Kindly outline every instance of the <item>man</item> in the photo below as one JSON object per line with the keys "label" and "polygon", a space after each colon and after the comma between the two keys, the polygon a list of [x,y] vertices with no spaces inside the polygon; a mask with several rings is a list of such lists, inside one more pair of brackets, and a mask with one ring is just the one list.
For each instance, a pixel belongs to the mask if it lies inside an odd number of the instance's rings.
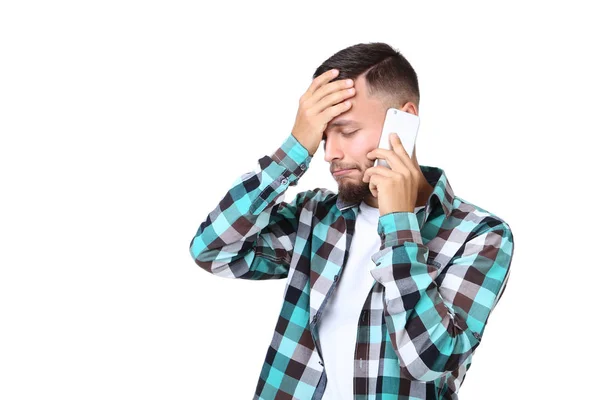
{"label": "man", "polygon": [[[391,137],[392,150],[377,148],[387,108],[393,107],[418,115],[419,92],[416,73],[401,54],[383,42],[355,45],[335,53],[316,70],[313,82],[302,97],[292,132],[275,152],[258,160],[258,168],[241,176],[199,228],[189,247],[196,264],[211,273],[223,277],[249,279],[287,279],[282,308],[253,399],[450,399],[455,399],[490,315],[505,289],[513,252],[513,237],[509,225],[498,217],[454,195],[445,172],[441,168],[418,165],[415,148],[410,158],[397,137]],[[326,159],[338,185],[338,194],[322,187],[300,193],[289,203],[282,201],[287,187],[296,185],[307,169],[322,140]],[[376,158],[385,159],[391,167],[373,166]]]}

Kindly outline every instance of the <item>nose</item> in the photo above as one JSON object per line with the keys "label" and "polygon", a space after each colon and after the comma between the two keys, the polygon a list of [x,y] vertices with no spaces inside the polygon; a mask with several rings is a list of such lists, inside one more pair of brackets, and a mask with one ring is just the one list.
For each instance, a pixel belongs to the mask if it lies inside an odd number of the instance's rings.
{"label": "nose", "polygon": [[324,143],[324,150],[325,156],[324,158],[326,162],[331,163],[332,160],[338,158],[342,158],[343,154],[341,147],[339,144],[335,134],[331,134],[333,135],[329,135]]}

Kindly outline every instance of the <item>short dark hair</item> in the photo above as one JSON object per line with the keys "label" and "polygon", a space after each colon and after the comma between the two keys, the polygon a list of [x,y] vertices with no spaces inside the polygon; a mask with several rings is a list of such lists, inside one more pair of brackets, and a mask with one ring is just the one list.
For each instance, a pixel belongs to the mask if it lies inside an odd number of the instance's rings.
{"label": "short dark hair", "polygon": [[420,97],[417,75],[412,66],[400,52],[389,45],[381,42],[373,42],[369,43],[362,43],[350,46],[335,53],[318,67],[313,75],[313,79],[332,68],[339,70],[339,75],[331,81],[350,78],[355,79],[360,75],[366,72],[365,77],[369,95],[374,95],[380,98],[386,109],[390,107],[400,108],[408,101],[412,101],[418,108]]}

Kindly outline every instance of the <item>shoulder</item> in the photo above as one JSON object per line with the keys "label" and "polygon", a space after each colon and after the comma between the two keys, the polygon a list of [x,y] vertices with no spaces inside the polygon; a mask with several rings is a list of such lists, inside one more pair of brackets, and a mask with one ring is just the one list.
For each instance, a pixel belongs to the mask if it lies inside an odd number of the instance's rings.
{"label": "shoulder", "polygon": [[483,234],[490,231],[497,231],[502,233],[503,235],[512,237],[512,230],[508,222],[500,216],[490,211],[472,203],[458,196],[454,196],[452,216],[456,225],[461,227],[465,231],[469,231],[469,238]]}

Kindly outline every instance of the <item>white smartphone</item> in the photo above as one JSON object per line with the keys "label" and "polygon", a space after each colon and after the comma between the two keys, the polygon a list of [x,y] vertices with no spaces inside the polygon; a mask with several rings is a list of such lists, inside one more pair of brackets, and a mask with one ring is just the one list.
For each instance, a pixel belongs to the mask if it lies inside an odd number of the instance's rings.
{"label": "white smartphone", "polygon": [[[403,146],[411,158],[416,140],[420,121],[419,117],[413,114],[405,112],[395,108],[388,108],[383,126],[381,135],[378,147],[391,150],[390,139],[389,135],[393,132],[397,133]],[[376,166],[381,165],[390,168],[386,160],[377,158],[374,164]]]}

